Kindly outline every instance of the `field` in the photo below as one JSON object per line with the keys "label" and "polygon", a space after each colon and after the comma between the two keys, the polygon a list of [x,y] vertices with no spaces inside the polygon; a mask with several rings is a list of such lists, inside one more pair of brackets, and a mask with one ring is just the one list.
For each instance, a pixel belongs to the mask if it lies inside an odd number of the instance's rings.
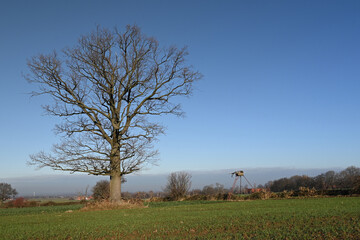
{"label": "field", "polygon": [[198,201],[184,202],[172,202],[150,203],[147,208],[127,209],[85,212],[79,211],[81,205],[58,206],[10,209],[0,209],[0,239],[360,239],[360,197],[342,197],[340,198],[320,198],[246,201],[238,202],[202,202]]}

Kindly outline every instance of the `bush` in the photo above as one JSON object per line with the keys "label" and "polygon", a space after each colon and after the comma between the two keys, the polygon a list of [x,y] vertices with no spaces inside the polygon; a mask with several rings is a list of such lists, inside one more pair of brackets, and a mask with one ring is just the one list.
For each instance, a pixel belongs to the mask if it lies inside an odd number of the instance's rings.
{"label": "bush", "polygon": [[263,199],[268,199],[274,196],[271,192],[269,192],[262,190],[263,191],[256,192],[249,195],[248,198],[253,200],[260,199],[265,200]]}
{"label": "bush", "polygon": [[6,208],[20,208],[25,207],[29,204],[28,203],[25,198],[21,197],[20,197],[13,200],[9,201],[4,204],[3,206]]}
{"label": "bush", "polygon": [[14,207],[21,208],[25,206],[25,204],[26,200],[22,197],[18,197],[20,198],[16,198],[14,201]]}
{"label": "bush", "polygon": [[145,201],[152,202],[163,202],[164,200],[164,198],[160,197],[152,197],[147,200]]}
{"label": "bush", "polygon": [[278,193],[274,193],[274,197],[275,196],[274,198],[285,198],[286,199],[292,197],[294,195],[294,191],[289,191],[285,190],[282,192]]}
{"label": "bush", "polygon": [[223,195],[225,201],[226,200],[238,200],[245,199],[245,198],[239,195],[237,195],[230,193],[226,193]]}
{"label": "bush", "polygon": [[100,180],[102,181],[98,181],[94,187],[92,188],[93,194],[93,199],[97,201],[106,200],[110,198],[110,182],[106,180]]}
{"label": "bush", "polygon": [[216,200],[227,200],[228,197],[228,193],[218,193],[216,196]]}
{"label": "bush", "polygon": [[208,200],[208,196],[207,195],[195,194],[197,195],[193,195],[186,198],[186,200],[191,200],[189,201],[198,200]]}
{"label": "bush", "polygon": [[256,199],[265,199],[265,192],[254,192],[256,193],[252,193],[249,197],[249,199],[255,200]]}
{"label": "bush", "polygon": [[299,187],[299,191],[297,191],[297,195],[299,196],[303,196],[307,197],[311,196],[315,196],[317,192],[315,188],[311,188],[311,189],[307,187]]}

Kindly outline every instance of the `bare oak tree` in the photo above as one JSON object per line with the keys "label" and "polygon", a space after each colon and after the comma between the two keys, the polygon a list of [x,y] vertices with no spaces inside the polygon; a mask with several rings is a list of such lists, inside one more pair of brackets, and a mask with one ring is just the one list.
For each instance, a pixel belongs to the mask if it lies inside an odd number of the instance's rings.
{"label": "bare oak tree", "polygon": [[29,82],[37,84],[38,88],[32,95],[49,95],[53,101],[48,105],[44,106],[45,111],[51,115],[60,117],[64,120],[55,127],[56,132],[61,135],[63,141],[59,144],[54,144],[52,153],[40,152],[31,156],[29,163],[41,167],[49,167],[56,170],[75,172],[82,172],[95,175],[110,175],[110,200],[115,201],[121,201],[121,180],[122,176],[141,170],[145,165],[155,162],[157,154],[152,145],[157,136],[163,133],[164,129],[162,125],[154,122],[155,116],[168,114],[183,115],[180,105],[172,101],[175,97],[191,95],[194,81],[201,79],[201,74],[186,65],[187,48],[179,49],[175,47],[161,48],[156,40],[142,34],[137,26],[127,26],[124,32],[99,28],[88,35],[82,36],[74,47],[63,50],[61,55],[55,52],[47,55],[39,55],[28,61],[28,66],[31,72],[26,77]]}

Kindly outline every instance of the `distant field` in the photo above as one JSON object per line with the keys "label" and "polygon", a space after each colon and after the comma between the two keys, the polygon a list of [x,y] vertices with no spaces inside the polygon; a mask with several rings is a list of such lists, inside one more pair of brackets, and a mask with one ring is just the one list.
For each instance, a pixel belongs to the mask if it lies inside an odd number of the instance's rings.
{"label": "distant field", "polygon": [[[178,202],[150,203],[148,208],[84,212],[77,211],[82,205],[25,208],[21,209],[0,209],[0,239],[150,239],[301,239],[360,239],[360,197],[325,198],[270,200],[261,200],[237,202]],[[74,211],[66,214],[67,210]]]}

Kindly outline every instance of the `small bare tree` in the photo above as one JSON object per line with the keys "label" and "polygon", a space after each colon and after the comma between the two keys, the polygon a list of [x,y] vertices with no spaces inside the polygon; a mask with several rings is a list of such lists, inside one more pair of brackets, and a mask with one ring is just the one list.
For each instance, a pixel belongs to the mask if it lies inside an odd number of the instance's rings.
{"label": "small bare tree", "polygon": [[38,55],[27,62],[31,72],[26,78],[30,82],[38,85],[38,89],[33,95],[49,95],[54,101],[43,107],[48,114],[62,118],[63,122],[55,127],[55,131],[63,137],[62,143],[54,145],[52,154],[42,152],[30,156],[30,163],[40,167],[49,167],[56,170],[75,172],[82,172],[95,175],[110,175],[110,200],[115,201],[121,201],[121,178],[125,175],[141,170],[145,165],[156,162],[157,151],[153,150],[152,144],[158,135],[164,132],[163,126],[153,121],[156,116],[168,114],[182,115],[181,106],[172,101],[175,97],[191,95],[193,82],[200,79],[202,75],[185,64],[187,52],[185,48],[179,50],[175,47],[161,48],[155,39],[144,36],[136,26],[127,26],[125,33],[100,28],[88,35],[81,37],[75,47],[64,50],[61,55],[55,52],[48,55]]}
{"label": "small bare tree", "polygon": [[186,196],[191,187],[191,174],[190,174],[186,172],[172,172],[168,177],[168,181],[166,186],[164,190],[171,199],[176,200],[181,198],[182,197]]}

